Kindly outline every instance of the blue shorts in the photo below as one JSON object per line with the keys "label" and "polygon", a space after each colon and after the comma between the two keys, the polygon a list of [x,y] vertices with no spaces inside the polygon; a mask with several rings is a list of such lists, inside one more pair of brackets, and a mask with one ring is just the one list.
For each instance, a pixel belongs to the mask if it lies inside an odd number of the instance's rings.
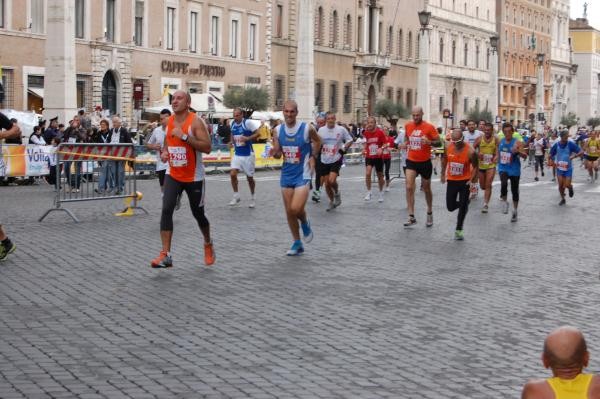
{"label": "blue shorts", "polygon": [[310,184],[311,180],[302,178],[296,179],[286,179],[282,176],[280,183],[281,188],[290,188],[294,189],[306,186]]}
{"label": "blue shorts", "polygon": [[557,176],[567,177],[568,178],[572,178],[573,173],[573,169],[570,169],[566,171],[560,170],[558,169],[556,170]]}

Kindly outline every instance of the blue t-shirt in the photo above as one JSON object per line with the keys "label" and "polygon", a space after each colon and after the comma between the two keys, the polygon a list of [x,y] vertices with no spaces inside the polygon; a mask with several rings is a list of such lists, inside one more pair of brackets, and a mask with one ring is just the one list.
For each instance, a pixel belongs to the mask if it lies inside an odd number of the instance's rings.
{"label": "blue t-shirt", "polygon": [[304,184],[304,182],[311,179],[311,173],[309,163],[310,154],[312,150],[309,135],[309,127],[304,123],[298,123],[292,128],[286,127],[285,123],[278,126],[278,139],[284,157],[282,166],[280,183],[282,187],[291,186],[297,187]]}
{"label": "blue t-shirt", "polygon": [[559,141],[555,143],[552,147],[550,151],[550,157],[555,161],[557,169],[564,172],[572,172],[572,161],[570,157],[572,153],[577,153],[581,152],[581,148],[577,144],[570,140],[563,144]]}
{"label": "blue t-shirt", "polygon": [[234,146],[234,151],[235,155],[240,156],[250,156],[253,152],[252,141],[250,140],[243,142],[239,139],[243,136],[249,137],[253,135],[254,132],[248,124],[248,120],[243,119],[241,123],[236,123],[234,119],[231,124],[231,130],[232,142]]}
{"label": "blue t-shirt", "polygon": [[513,136],[510,142],[506,142],[506,138],[502,138],[499,144],[498,148],[499,152],[498,167],[498,173],[504,172],[511,176],[520,176],[521,167],[520,158],[520,154],[513,154],[513,149],[516,144],[518,140]]}

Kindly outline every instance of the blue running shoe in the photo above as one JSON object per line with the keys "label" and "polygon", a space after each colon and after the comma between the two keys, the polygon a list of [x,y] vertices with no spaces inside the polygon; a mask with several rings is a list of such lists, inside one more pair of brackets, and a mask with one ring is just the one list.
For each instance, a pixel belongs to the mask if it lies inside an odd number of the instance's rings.
{"label": "blue running shoe", "polygon": [[303,234],[304,241],[305,243],[309,243],[312,241],[313,237],[313,233],[311,228],[310,223],[307,218],[306,223],[301,223],[301,226]]}
{"label": "blue running shoe", "polygon": [[298,241],[294,241],[290,249],[290,250],[287,251],[286,255],[289,256],[296,256],[301,255],[304,251],[302,243],[299,239]]}

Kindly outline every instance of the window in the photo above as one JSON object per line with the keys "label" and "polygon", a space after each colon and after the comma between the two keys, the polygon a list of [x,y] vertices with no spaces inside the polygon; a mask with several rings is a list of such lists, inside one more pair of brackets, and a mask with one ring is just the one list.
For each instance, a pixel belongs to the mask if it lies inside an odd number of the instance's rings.
{"label": "window", "polygon": [[322,80],[318,80],[316,81],[315,82],[315,107],[317,107],[317,111],[322,113],[323,109],[323,82]]}
{"label": "window", "polygon": [[358,50],[362,52],[363,50],[364,52],[363,33],[363,21],[362,17],[358,17],[357,30],[357,36]]}
{"label": "window", "polygon": [[255,60],[256,56],[256,44],[257,26],[255,23],[251,23],[249,27],[249,33],[248,38],[249,42],[248,57],[251,60]]}
{"label": "window", "polygon": [[2,83],[2,87],[4,92],[4,99],[0,103],[0,108],[14,108],[14,87],[13,70],[8,69],[4,69],[2,75],[0,82]]}
{"label": "window", "polygon": [[190,14],[189,40],[189,51],[192,53],[196,53],[198,49],[197,47],[198,27],[198,12],[192,11]]}
{"label": "window", "polygon": [[110,42],[113,42],[115,39],[115,0],[106,0],[106,10],[105,33],[105,39]]}
{"label": "window", "polygon": [[397,90],[396,97],[396,103],[399,104],[404,104],[404,93],[402,88],[401,88]]}
{"label": "window", "polygon": [[439,102],[438,111],[441,112],[443,111],[444,103],[444,96],[440,96],[439,98]]}
{"label": "window", "polygon": [[5,0],[0,0],[0,28],[5,28]]}
{"label": "window", "polygon": [[339,42],[339,21],[338,14],[336,10],[334,10],[332,15],[331,36],[331,43],[329,43],[333,46],[336,46]]}
{"label": "window", "polygon": [[321,44],[323,40],[323,23],[324,25],[323,8],[319,7],[316,14],[317,19],[315,37],[316,44]]}
{"label": "window", "polygon": [[413,107],[413,98],[412,89],[408,89],[406,93],[406,103],[405,103],[407,108],[410,109]]}
{"label": "window", "polygon": [[468,43],[465,43],[464,48],[463,60],[463,64],[464,66],[468,66]]}
{"label": "window", "polygon": [[44,24],[45,20],[44,9],[44,0],[31,0],[31,17],[30,21],[31,25],[31,32],[34,33],[40,33],[38,34],[44,33]]}
{"label": "window", "polygon": [[391,25],[388,30],[388,39],[387,37],[388,43],[387,41],[386,55],[390,55],[392,53],[393,45],[393,28]]}
{"label": "window", "polygon": [[230,53],[229,55],[234,58],[238,58],[238,45],[239,21],[234,19],[232,21],[231,19],[230,41]]}
{"label": "window", "polygon": [[409,60],[412,59],[413,53],[412,33],[411,30],[410,32],[409,30],[408,37],[408,58]]}
{"label": "window", "polygon": [[143,46],[144,22],[144,1],[135,1],[135,17],[134,24],[135,22],[134,31],[134,39],[136,46]]}
{"label": "window", "polygon": [[456,63],[456,42],[454,39],[452,42],[452,64],[455,65]]}
{"label": "window", "polygon": [[491,49],[487,49],[486,58],[486,70],[489,70],[490,68],[490,63]]}
{"label": "window", "polygon": [[166,44],[168,50],[174,50],[175,26],[175,8],[167,7],[167,30],[166,35],[167,39]]}
{"label": "window", "polygon": [[343,95],[343,112],[346,113],[351,113],[351,95],[352,87],[350,83],[346,83],[344,84]]}
{"label": "window", "polygon": [[78,38],[83,39],[85,34],[84,28],[85,8],[85,0],[75,0],[75,37]]}
{"label": "window", "polygon": [[399,30],[398,39],[398,59],[402,59],[404,55],[404,51],[403,50],[404,48],[403,33],[402,29]]}
{"label": "window", "polygon": [[465,97],[464,100],[463,109],[465,114],[466,113],[468,112],[469,101],[467,97]]}
{"label": "window", "polygon": [[275,108],[277,109],[281,109],[283,105],[284,101],[284,77],[282,76],[276,76],[274,82],[274,88]]}
{"label": "window", "polygon": [[215,55],[215,56],[219,55],[219,45],[220,47],[219,38],[219,17],[213,15],[211,19],[211,41],[210,39],[211,47],[211,55]]}
{"label": "window", "polygon": [[444,62],[444,42],[443,38],[440,38],[439,47],[439,62],[442,63]]}
{"label": "window", "polygon": [[279,4],[278,4],[276,9],[275,30],[275,37],[280,38],[282,37],[282,33],[283,15],[283,5]]}
{"label": "window", "polygon": [[352,34],[352,20],[350,15],[347,15],[345,24],[346,24],[345,28],[345,32],[344,43],[346,47],[346,48],[350,49],[352,44],[351,42]]}
{"label": "window", "polygon": [[329,107],[330,112],[337,112],[338,102],[338,83],[336,82],[331,82],[330,85]]}
{"label": "window", "polygon": [[475,68],[479,69],[480,63],[480,59],[479,61],[480,55],[480,50],[479,46],[476,46],[475,64]]}
{"label": "window", "polygon": [[388,87],[386,90],[386,99],[389,100],[393,100],[393,89],[392,87]]}
{"label": "window", "polygon": [[475,14],[476,18],[479,18],[479,7],[476,7],[476,16]]}

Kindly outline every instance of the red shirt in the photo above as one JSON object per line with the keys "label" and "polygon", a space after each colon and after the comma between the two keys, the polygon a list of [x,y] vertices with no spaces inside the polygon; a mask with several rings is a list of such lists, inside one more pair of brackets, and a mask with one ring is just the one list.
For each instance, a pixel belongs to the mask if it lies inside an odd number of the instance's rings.
{"label": "red shirt", "polygon": [[387,137],[381,129],[377,128],[373,131],[364,131],[362,136],[366,139],[365,146],[365,150],[366,152],[365,157],[369,159],[373,159],[382,158],[381,153],[379,153],[379,149],[387,142]]}
{"label": "red shirt", "polygon": [[406,135],[408,142],[408,146],[407,159],[414,162],[423,162],[431,159],[431,145],[422,143],[422,138],[425,137],[430,141],[435,141],[439,139],[439,135],[436,128],[430,123],[423,121],[418,125],[417,125],[412,121],[405,125]]}
{"label": "red shirt", "polygon": [[391,159],[391,149],[395,148],[394,147],[395,141],[394,137],[388,136],[386,136],[386,142],[388,145],[388,147],[384,149],[383,148],[382,159]]}

